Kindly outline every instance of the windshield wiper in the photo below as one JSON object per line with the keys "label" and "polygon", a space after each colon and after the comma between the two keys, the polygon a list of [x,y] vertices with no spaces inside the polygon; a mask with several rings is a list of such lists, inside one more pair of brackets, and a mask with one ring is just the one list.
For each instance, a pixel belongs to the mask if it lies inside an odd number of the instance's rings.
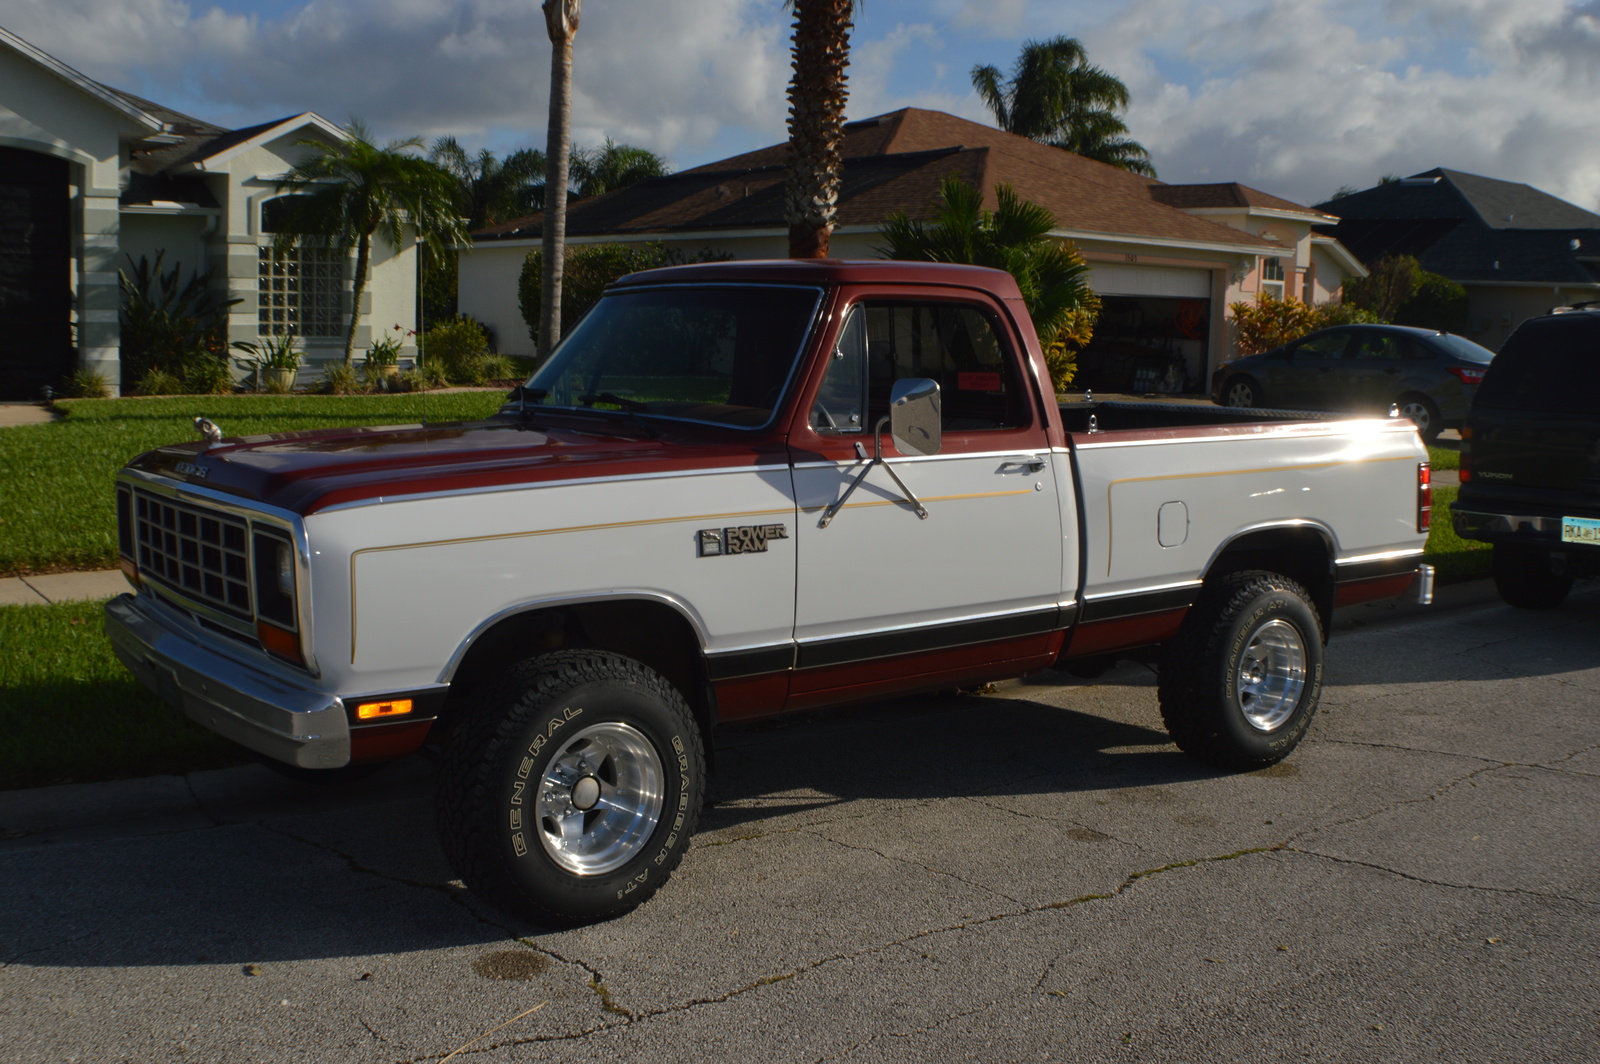
{"label": "windshield wiper", "polygon": [[596,394],[588,394],[579,396],[579,401],[587,407],[593,407],[595,403],[605,403],[619,406],[625,410],[637,412],[647,410],[647,403],[619,396],[611,392],[603,392]]}
{"label": "windshield wiper", "polygon": [[[581,395],[577,399],[584,406],[569,409],[575,412],[588,412],[603,415],[622,413],[628,415],[644,435],[652,439],[660,437],[660,433],[641,416],[641,412],[647,410],[649,404],[607,392]],[[596,402],[618,406],[621,410],[608,410],[595,407]]]}

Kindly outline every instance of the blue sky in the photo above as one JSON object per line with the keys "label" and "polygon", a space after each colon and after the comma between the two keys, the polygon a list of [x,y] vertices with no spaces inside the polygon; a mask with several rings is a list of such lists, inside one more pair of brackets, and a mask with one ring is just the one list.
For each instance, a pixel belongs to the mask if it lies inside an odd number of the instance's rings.
{"label": "blue sky", "polygon": [[[1238,181],[1299,202],[1317,202],[1341,186],[1366,187],[1383,175],[1445,166],[1533,185],[1600,211],[1600,144],[1594,115],[1600,80],[1600,0],[1134,0],[1118,4],[1072,0],[866,0],[853,40],[850,115],[858,118],[912,104],[988,120],[969,83],[976,63],[1009,68],[1025,39],[1065,34],[1084,40],[1092,60],[1123,78],[1134,95],[1127,121],[1166,181]],[[467,145],[503,151],[543,142],[550,49],[535,0],[225,0],[0,0],[0,24],[93,77],[223,125],[243,125],[312,109],[336,121],[360,116],[381,136],[454,134]],[[681,169],[783,139],[789,27],[779,0],[588,0],[576,43],[574,126],[578,142],[597,145],[605,136],[653,148]]]}

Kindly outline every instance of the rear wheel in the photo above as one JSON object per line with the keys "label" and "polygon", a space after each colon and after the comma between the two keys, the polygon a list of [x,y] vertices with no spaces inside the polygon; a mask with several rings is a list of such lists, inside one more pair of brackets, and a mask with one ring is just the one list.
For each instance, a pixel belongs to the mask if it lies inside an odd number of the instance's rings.
{"label": "rear wheel", "polygon": [[1317,707],[1322,675],[1323,629],[1306,589],[1283,575],[1262,571],[1232,573],[1206,588],[1166,652],[1160,673],[1159,695],[1162,714],[1170,735],[1183,751],[1203,762],[1231,769],[1247,769],[1276,763],[1293,750],[1306,732]]}
{"label": "rear wheel", "polygon": [[440,770],[436,807],[441,846],[454,869],[472,891],[509,914],[548,924],[567,925],[614,917],[638,906],[660,888],[682,858],[699,813],[704,791],[705,765],[702,740],[688,704],[665,679],[633,659],[596,651],[563,651],[521,661],[475,700],[468,717],[450,738]]}
{"label": "rear wheel", "polygon": [[1252,408],[1262,406],[1262,392],[1259,384],[1250,377],[1236,376],[1225,382],[1222,394],[1224,405],[1240,408]]}
{"label": "rear wheel", "polygon": [[1552,569],[1553,558],[1549,551],[1520,544],[1496,544],[1493,548],[1493,580],[1503,601],[1514,607],[1531,610],[1544,610],[1556,608],[1565,600],[1574,582],[1570,574]]}
{"label": "rear wheel", "polygon": [[1430,399],[1419,394],[1408,394],[1400,398],[1397,403],[1400,415],[1413,421],[1424,444],[1431,444],[1443,429],[1438,408]]}

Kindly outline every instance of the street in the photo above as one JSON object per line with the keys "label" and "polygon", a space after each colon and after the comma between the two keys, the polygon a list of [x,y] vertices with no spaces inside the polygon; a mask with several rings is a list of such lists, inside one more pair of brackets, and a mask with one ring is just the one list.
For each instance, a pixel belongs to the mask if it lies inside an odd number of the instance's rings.
{"label": "street", "polygon": [[918,697],[721,733],[709,807],[683,866],[650,904],[615,922],[560,933],[513,923],[453,884],[432,833],[430,765],[416,758],[357,784],[322,789],[280,780],[258,767],[0,796],[0,1061],[376,1061],[466,1060],[885,1061],[1597,1060],[1600,1049],[1600,589],[1589,583],[1552,613],[1519,612],[1480,592],[1425,610],[1362,606],[1336,618],[1321,709],[1307,741],[1280,766],[1230,776],[1191,762],[1166,740],[1150,668],[1131,661],[1092,681],[1052,672],[982,693]]}

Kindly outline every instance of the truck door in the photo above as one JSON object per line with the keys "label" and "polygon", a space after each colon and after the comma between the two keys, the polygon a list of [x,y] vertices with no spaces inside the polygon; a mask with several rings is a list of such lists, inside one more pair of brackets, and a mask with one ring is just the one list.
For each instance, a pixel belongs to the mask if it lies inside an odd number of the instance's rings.
{"label": "truck door", "polygon": [[[1076,523],[1063,530],[1056,464],[1067,456],[1052,454],[1037,385],[1025,376],[1017,339],[997,305],[967,293],[920,288],[898,297],[875,292],[842,303],[822,371],[814,373],[790,438],[798,506],[796,627],[797,661],[788,704],[794,708],[840,700],[843,691],[859,697],[917,679],[922,685],[1000,662],[1049,656],[1059,627],[1065,554],[1076,560]],[[903,456],[885,429],[882,446],[888,465],[927,511],[924,520],[885,466],[873,465],[846,504],[824,523],[825,510],[840,499],[874,454],[876,425],[886,414],[894,380],[926,377],[940,384],[942,403],[942,448],[932,456]]]}

